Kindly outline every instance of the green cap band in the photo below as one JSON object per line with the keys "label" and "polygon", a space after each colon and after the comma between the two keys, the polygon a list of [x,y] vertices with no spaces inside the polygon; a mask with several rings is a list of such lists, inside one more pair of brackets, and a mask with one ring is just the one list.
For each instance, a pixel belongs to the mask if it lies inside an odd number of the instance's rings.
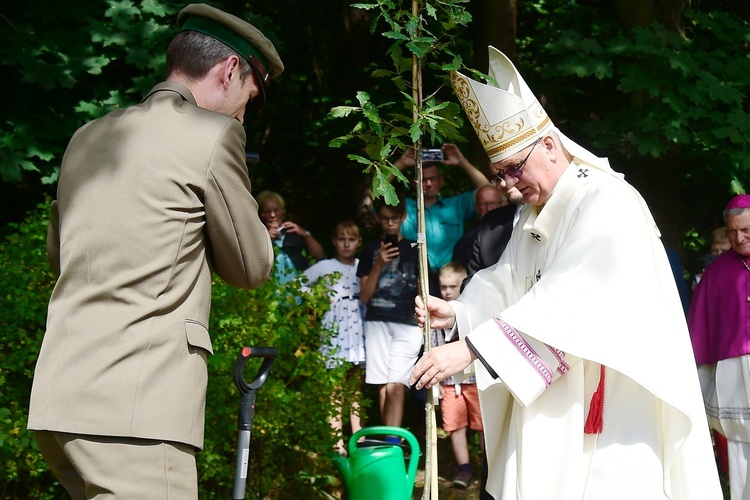
{"label": "green cap band", "polygon": [[179,31],[198,31],[214,38],[224,43],[236,51],[248,60],[252,64],[251,56],[255,58],[261,63],[266,72],[270,74],[271,66],[267,58],[248,40],[229,28],[211,19],[205,17],[193,15],[187,18],[181,27]]}

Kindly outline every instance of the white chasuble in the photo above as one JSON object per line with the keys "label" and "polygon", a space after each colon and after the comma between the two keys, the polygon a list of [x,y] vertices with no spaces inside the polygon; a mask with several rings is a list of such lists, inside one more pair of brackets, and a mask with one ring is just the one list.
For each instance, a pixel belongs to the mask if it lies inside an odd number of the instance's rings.
{"label": "white chasuble", "polygon": [[[583,162],[576,157],[558,183],[544,208],[526,206],[504,253],[496,265],[475,275],[457,301],[452,302],[460,335],[467,338],[481,358],[474,363],[480,395],[489,465],[488,492],[498,499],[722,499],[686,322],[669,263],[649,211],[638,193],[608,167]],[[602,427],[600,434],[583,433],[591,400],[598,386],[604,365]]]}

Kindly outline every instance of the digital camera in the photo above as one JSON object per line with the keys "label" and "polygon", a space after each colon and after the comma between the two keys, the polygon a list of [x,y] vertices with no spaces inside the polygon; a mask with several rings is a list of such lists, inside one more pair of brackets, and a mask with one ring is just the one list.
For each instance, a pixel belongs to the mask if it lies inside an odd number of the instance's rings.
{"label": "digital camera", "polygon": [[442,149],[427,149],[422,151],[422,162],[439,162],[443,161],[444,157]]}

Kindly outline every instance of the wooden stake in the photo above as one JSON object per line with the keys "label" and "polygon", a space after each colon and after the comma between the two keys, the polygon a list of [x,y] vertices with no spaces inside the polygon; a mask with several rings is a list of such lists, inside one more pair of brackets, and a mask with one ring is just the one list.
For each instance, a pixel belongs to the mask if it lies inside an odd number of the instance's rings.
{"label": "wooden stake", "polygon": [[[422,142],[420,137],[414,146],[416,171],[418,252],[420,273],[419,280],[419,292],[423,302],[427,304],[429,293],[429,267],[427,255],[426,232],[426,227],[424,211],[424,198],[422,178]],[[425,406],[425,479],[422,500],[438,500],[437,434],[433,390],[427,390],[427,400]],[[412,94],[415,105],[413,109],[413,121],[416,122],[423,104],[422,98],[423,94],[421,68],[419,58],[413,53],[412,58]],[[430,350],[430,320],[428,311],[423,330],[425,353]],[[412,0],[412,15],[418,19],[419,14],[418,0]]]}

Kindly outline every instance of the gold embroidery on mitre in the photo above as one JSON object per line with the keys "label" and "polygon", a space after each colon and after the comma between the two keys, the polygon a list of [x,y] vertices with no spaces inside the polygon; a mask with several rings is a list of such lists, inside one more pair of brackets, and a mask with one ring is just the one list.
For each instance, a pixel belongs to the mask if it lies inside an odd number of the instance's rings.
{"label": "gold embroidery on mitre", "polygon": [[493,157],[510,149],[521,143],[528,141],[529,139],[538,137],[535,129],[531,128],[525,131],[522,135],[519,135],[512,139],[501,143],[491,148],[485,148],[486,152],[492,161]]}
{"label": "gold embroidery on mitre", "polygon": [[550,119],[548,115],[544,109],[538,101],[534,101],[534,102],[528,109],[529,113],[532,117],[537,125],[536,126],[537,130],[540,132],[545,129],[548,125],[552,125]]}
{"label": "gold embroidery on mitre", "polygon": [[[537,130],[534,125],[534,121],[528,109],[524,108],[520,110],[514,115],[494,124],[490,124],[486,114],[482,110],[477,97],[468,79],[454,71],[451,76],[454,90],[483,147],[490,158],[500,153],[508,150],[528,139],[536,136]],[[543,109],[539,104],[539,110],[546,116]]]}
{"label": "gold embroidery on mitre", "polygon": [[482,129],[481,122],[481,111],[468,79],[457,73],[453,72],[451,76],[452,85],[457,96],[468,118],[476,132],[480,135]]}

